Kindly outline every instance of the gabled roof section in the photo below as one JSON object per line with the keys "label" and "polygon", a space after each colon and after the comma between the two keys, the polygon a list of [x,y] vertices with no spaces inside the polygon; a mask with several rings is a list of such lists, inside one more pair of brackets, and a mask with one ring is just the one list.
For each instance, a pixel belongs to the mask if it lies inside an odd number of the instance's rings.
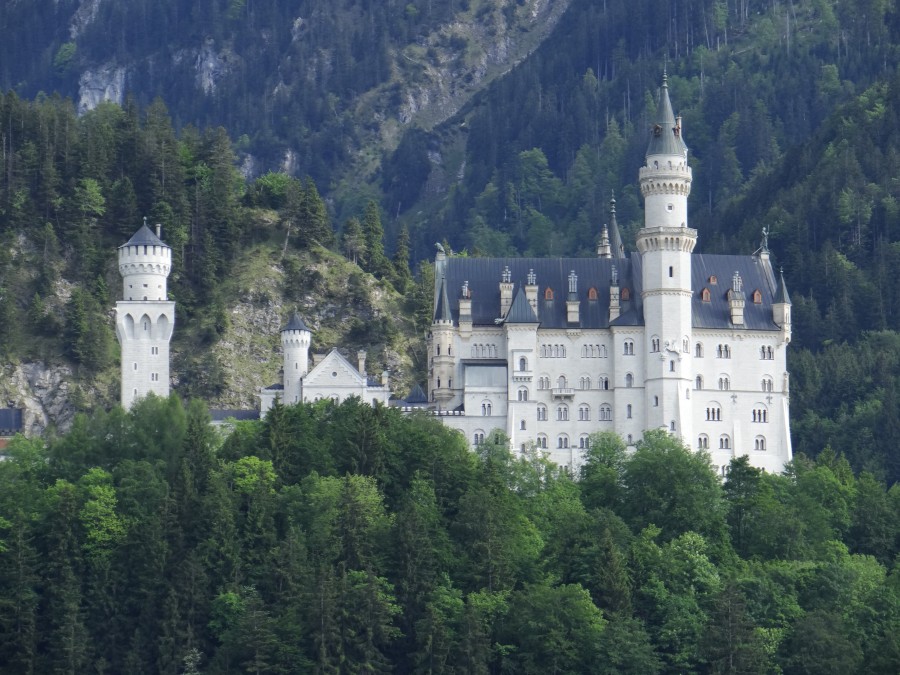
{"label": "gabled roof section", "polygon": [[505,319],[505,323],[512,324],[539,324],[540,322],[526,296],[522,287],[520,285]]}
{"label": "gabled roof section", "polygon": [[433,321],[452,321],[450,306],[447,290],[446,277],[442,277],[440,291],[438,297],[438,301],[435,310]]}
{"label": "gabled roof section", "polygon": [[783,274],[783,268],[779,273],[779,279],[774,300],[773,303],[792,304],[787,290]]}
{"label": "gabled roof section", "polygon": [[[692,258],[692,324],[694,328],[733,329],[728,296],[731,289],[729,284],[720,283],[716,285],[709,284],[709,278],[714,275],[720,280],[732,278],[738,272],[744,287],[759,289],[761,296],[761,304],[747,303],[744,308],[744,329],[778,331],[779,327],[775,324],[772,307],[776,290],[775,278],[769,262],[753,256],[694,254]],[[705,303],[701,297],[704,287],[710,290],[710,301]]]}
{"label": "gabled roof section", "polygon": [[646,155],[675,155],[684,156],[687,152],[687,148],[681,136],[681,130],[677,125],[668,91],[667,76],[664,75],[658,102],[656,119],[651,129],[651,135]]}
{"label": "gabled roof section", "polygon": [[119,248],[126,246],[151,245],[154,246],[168,246],[144,223],[140,229],[134,234],[128,242]]}
{"label": "gabled roof section", "polygon": [[[581,328],[607,328],[609,324],[610,285],[614,267],[619,289],[629,288],[631,300],[621,302],[621,314],[615,325],[643,325],[640,265],[640,254],[634,252],[623,258],[501,258],[451,257],[446,260],[446,285],[451,288],[460,288],[467,280],[472,302],[471,313],[474,326],[496,326],[501,307],[499,284],[502,271],[508,266],[511,280],[518,286],[524,286],[532,270],[538,287],[537,316],[542,329],[569,327],[565,293],[570,272],[574,271],[579,279],[580,318]],[[456,322],[459,314],[459,299],[452,299],[450,303],[451,318]],[[548,287],[554,290],[556,299],[547,301],[544,294]],[[597,300],[587,301],[590,287],[597,289]]]}
{"label": "gabled roof section", "polygon": [[310,330],[297,312],[293,312],[287,324],[282,328],[282,332],[289,331],[294,331],[294,330],[311,332]]}
{"label": "gabled roof section", "polygon": [[[368,378],[359,372],[355,366],[336,349],[332,349],[329,353],[304,376],[304,382],[312,386],[319,384],[330,387],[341,386],[360,386],[368,384]],[[332,372],[337,373],[335,378],[330,377]],[[321,378],[325,378],[324,382],[316,382]],[[351,381],[347,382],[347,375]]]}

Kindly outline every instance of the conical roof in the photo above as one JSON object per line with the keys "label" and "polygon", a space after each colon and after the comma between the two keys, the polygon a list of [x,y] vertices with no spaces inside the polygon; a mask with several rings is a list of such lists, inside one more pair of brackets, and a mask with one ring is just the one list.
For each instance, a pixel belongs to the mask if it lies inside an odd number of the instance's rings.
{"label": "conical roof", "polygon": [[776,304],[792,304],[787,290],[783,274],[783,268],[780,272],[779,281],[777,287],[775,296],[773,302]]}
{"label": "conical roof", "polygon": [[659,97],[656,119],[651,129],[651,135],[646,155],[683,155],[687,153],[687,148],[681,136],[681,130],[676,125],[676,121],[668,91],[667,77],[664,75]]}
{"label": "conical roof", "polygon": [[505,323],[517,324],[528,323],[540,323],[521,286],[520,286],[510,307],[505,319]]}
{"label": "conical roof", "polygon": [[152,245],[153,246],[168,246],[146,225],[146,221],[124,246]]}
{"label": "conical roof", "polygon": [[452,321],[451,309],[446,287],[446,280],[443,276],[441,280],[441,285],[438,298],[438,303],[436,306],[433,321]]}
{"label": "conical roof", "polygon": [[624,259],[626,256],[624,246],[617,223],[616,216],[616,201],[614,195],[610,200],[610,219],[609,234],[611,253],[612,258]]}
{"label": "conical roof", "polygon": [[419,404],[428,402],[427,396],[418,382],[410,391],[405,400],[406,404]]}
{"label": "conical roof", "polygon": [[282,332],[291,331],[304,331],[311,332],[297,312],[293,312],[287,324],[282,330]]}

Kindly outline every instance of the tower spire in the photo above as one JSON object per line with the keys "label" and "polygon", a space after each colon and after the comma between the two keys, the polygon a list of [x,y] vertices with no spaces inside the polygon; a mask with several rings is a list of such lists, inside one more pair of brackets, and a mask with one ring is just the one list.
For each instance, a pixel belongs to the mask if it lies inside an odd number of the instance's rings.
{"label": "tower spire", "polygon": [[610,222],[609,233],[611,253],[611,258],[624,259],[626,256],[624,246],[617,222],[616,213],[616,200],[612,191],[610,201]]}

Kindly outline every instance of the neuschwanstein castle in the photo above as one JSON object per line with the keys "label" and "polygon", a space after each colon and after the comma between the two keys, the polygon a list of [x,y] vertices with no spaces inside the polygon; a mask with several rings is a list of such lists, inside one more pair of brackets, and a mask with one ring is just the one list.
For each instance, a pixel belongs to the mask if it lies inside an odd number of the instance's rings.
{"label": "neuschwanstein castle", "polygon": [[602,230],[597,258],[532,259],[452,257],[439,250],[435,262],[434,316],[429,341],[429,402],[447,425],[460,429],[475,446],[496,428],[508,435],[515,449],[531,443],[547,451],[554,462],[575,469],[592,432],[613,430],[632,446],[646,429],[665,429],[691,447],[708,451],[716,468],[724,473],[730,458],[747,454],[754,466],[779,473],[791,458],[786,350],[791,338],[791,304],[782,276],[773,273],[766,242],[754,256],[693,254],[699,232],[688,227],[687,202],[692,180],[680,119],[674,116],[665,79],[639,182],[645,205],[644,227],[637,233],[637,252],[624,251],[613,211],[610,225]]}
{"label": "neuschwanstein castle", "polygon": [[[430,337],[428,393],[399,404],[431,409],[444,423],[463,432],[474,446],[496,429],[506,433],[515,449],[534,444],[561,465],[577,469],[592,432],[610,430],[633,446],[647,429],[665,429],[689,446],[707,451],[722,474],[733,456],[749,455],[752,465],[778,473],[791,458],[786,350],[791,338],[791,304],[782,276],[773,273],[766,242],[754,256],[693,254],[699,233],[688,227],[687,202],[692,180],[680,119],[674,116],[665,79],[639,183],[645,202],[645,222],[636,239],[637,251],[626,254],[615,219],[614,202],[609,226],[602,229],[596,258],[531,259],[453,257],[440,250],[435,259],[434,315]],[[117,335],[122,347],[122,406],[127,407],[150,392],[166,397],[169,391],[169,343],[174,325],[174,302],[167,300],[166,281],[171,265],[171,249],[145,225],[119,251],[119,266],[123,279],[123,301],[117,303]],[[366,374],[365,352],[358,353],[355,367],[335,349],[309,366],[311,331],[295,313],[281,331],[284,381],[260,390],[262,415],[279,399],[287,404],[326,398],[340,402],[353,395],[373,404],[388,404],[390,396],[386,373],[375,379]]]}

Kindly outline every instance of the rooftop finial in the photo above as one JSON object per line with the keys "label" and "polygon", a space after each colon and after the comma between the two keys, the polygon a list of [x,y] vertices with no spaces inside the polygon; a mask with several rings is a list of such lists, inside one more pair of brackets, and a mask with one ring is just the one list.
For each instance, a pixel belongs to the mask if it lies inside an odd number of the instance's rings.
{"label": "rooftop finial", "polygon": [[615,215],[616,211],[616,200],[614,194],[614,190],[611,191],[610,206],[610,213]]}
{"label": "rooftop finial", "polygon": [[529,268],[529,272],[527,276],[527,281],[528,285],[536,285],[536,275],[533,269],[534,268],[530,269]]}
{"label": "rooftop finial", "polygon": [[511,272],[508,266],[505,266],[502,275],[502,283],[511,283]]}
{"label": "rooftop finial", "polygon": [[143,224],[146,228],[147,224],[147,220],[148,220],[147,216],[144,216],[143,219]]}
{"label": "rooftop finial", "polygon": [[733,283],[732,290],[736,292],[742,292],[742,280],[740,275],[738,271],[735,271],[733,278]]}
{"label": "rooftop finial", "polygon": [[768,239],[769,231],[767,226],[763,226],[762,231],[762,240],[761,251],[765,252],[769,252],[768,245]]}

